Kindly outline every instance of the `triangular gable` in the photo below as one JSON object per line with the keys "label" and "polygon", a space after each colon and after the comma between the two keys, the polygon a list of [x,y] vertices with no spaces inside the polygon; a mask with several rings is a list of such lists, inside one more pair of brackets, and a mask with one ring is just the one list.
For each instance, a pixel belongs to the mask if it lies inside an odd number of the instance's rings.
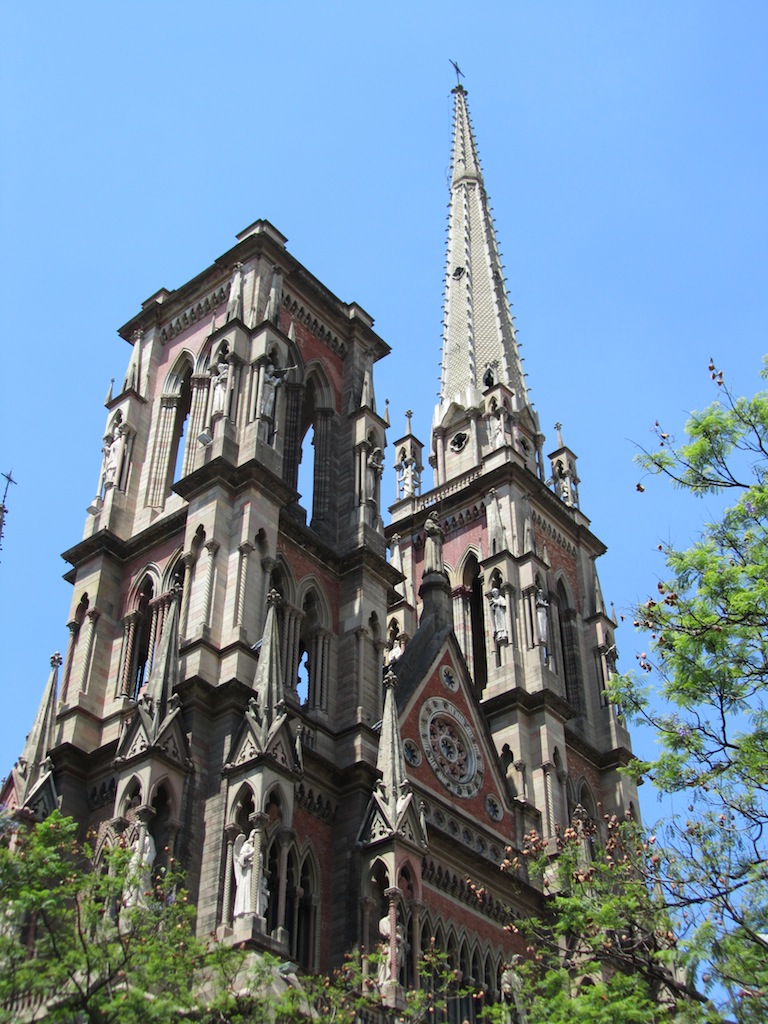
{"label": "triangular gable", "polygon": [[182,766],[186,764],[189,757],[187,738],[183,728],[180,711],[176,708],[165,720],[160,729],[154,745],[158,749],[168,758]]}
{"label": "triangular gable", "polygon": [[432,649],[433,659],[419,679],[406,679],[407,700],[400,708],[400,727],[410,777],[437,797],[452,802],[456,812],[462,812],[491,828],[498,828],[510,835],[509,797],[507,783],[499,764],[497,752],[472,686],[468,670],[452,629],[436,650]]}
{"label": "triangular gable", "polygon": [[246,713],[239,729],[235,736],[227,762],[233,768],[240,768],[255,760],[261,755],[270,755],[275,762],[288,770],[295,768],[295,742],[291,733],[288,716],[283,713],[271,725],[264,746],[262,746],[260,725],[254,718],[252,714]]}
{"label": "triangular gable", "polygon": [[145,752],[151,745],[150,732],[151,723],[147,721],[147,716],[143,709],[138,709],[136,713],[129,724],[118,745],[117,756],[127,760],[138,756]]}
{"label": "triangular gable", "polygon": [[31,811],[37,821],[44,821],[58,806],[58,796],[54,782],[52,771],[47,771],[38,781],[28,795],[24,803],[25,808]]}

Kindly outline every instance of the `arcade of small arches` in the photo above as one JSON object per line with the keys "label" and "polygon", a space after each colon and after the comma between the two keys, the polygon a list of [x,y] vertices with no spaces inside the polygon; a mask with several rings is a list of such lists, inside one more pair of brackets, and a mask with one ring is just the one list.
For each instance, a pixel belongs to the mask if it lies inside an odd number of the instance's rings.
{"label": "arcade of small arches", "polygon": [[[240,919],[257,919],[257,929],[275,941],[302,967],[316,970],[319,962],[321,885],[318,860],[310,838],[300,842],[293,828],[291,806],[278,786],[271,787],[261,804],[262,810],[256,811],[257,799],[249,783],[244,783],[237,792],[229,813],[229,822],[224,831],[223,857],[220,891],[220,935],[238,938]],[[244,836],[250,844],[248,855],[249,863],[244,863]],[[247,884],[249,888],[244,900],[239,888]],[[243,868],[251,873],[246,883]]]}
{"label": "arcade of small arches", "polygon": [[[453,978],[448,994],[446,1012],[441,1019],[449,1024],[475,1023],[484,1007],[501,1000],[501,976],[505,966],[505,952],[464,925],[444,919],[437,908],[431,908],[422,890],[419,872],[407,861],[398,868],[396,886],[390,884],[391,870],[383,859],[377,858],[369,869],[361,902],[361,948],[363,953],[377,953],[378,981],[394,980],[408,990],[431,981],[422,977],[420,963],[428,950],[444,953],[446,970]],[[394,944],[389,941],[393,932],[396,937]],[[396,961],[393,974],[392,952]]]}

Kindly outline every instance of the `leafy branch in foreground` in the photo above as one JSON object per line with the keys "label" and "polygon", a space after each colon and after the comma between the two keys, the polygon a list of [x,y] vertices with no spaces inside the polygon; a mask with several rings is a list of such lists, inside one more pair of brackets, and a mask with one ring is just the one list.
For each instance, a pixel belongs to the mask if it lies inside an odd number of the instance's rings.
{"label": "leafy branch in foreground", "polygon": [[[695,495],[727,493],[737,498],[686,550],[662,545],[667,570],[655,593],[635,611],[635,626],[648,635],[648,648],[638,655],[639,667],[654,684],[648,687],[632,676],[614,679],[608,690],[630,720],[646,722],[655,731],[661,751],[655,759],[633,765],[634,774],[647,777],[662,794],[680,793],[682,812],[659,829],[659,889],[680,923],[682,943],[702,962],[702,978],[725,993],[724,1008],[741,1023],[768,1019],[768,600],[768,390],[748,398],[734,395],[721,372],[710,362],[710,374],[719,392],[719,399],[702,412],[693,414],[686,426],[686,439],[680,446],[656,424],[659,450],[638,455],[639,465]],[[768,378],[768,363],[761,374]]]}
{"label": "leafy branch in foreground", "polygon": [[[526,958],[518,968],[523,981],[529,1024],[565,1024],[575,1017],[597,1024],[612,1024],[617,1020],[649,1024],[659,1021],[720,1021],[706,995],[695,984],[695,961],[679,946],[674,922],[656,884],[660,860],[653,837],[647,838],[638,822],[606,816],[602,828],[578,811],[568,828],[557,833],[557,856],[551,858],[546,841],[534,833],[527,834],[521,853],[531,877],[538,877],[546,897],[541,915],[517,920],[509,927],[526,941]],[[515,858],[503,863],[505,869],[517,867]]]}

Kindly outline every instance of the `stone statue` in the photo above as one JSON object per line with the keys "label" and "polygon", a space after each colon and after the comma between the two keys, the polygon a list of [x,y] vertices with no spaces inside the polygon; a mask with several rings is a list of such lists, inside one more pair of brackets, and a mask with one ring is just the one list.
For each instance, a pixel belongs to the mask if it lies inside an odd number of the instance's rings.
{"label": "stone statue", "polygon": [[239,262],[234,264],[226,313],[226,323],[231,319],[241,318],[242,310],[242,276],[243,264]]}
{"label": "stone statue", "polygon": [[383,470],[383,453],[381,448],[376,447],[368,458],[367,463],[366,497],[369,502],[377,503],[379,487],[379,483]]}
{"label": "stone statue", "polygon": [[102,447],[103,459],[103,470],[102,474],[103,486],[104,491],[114,486],[116,481],[118,452],[121,433],[121,429],[118,424],[111,434],[105,435]]}
{"label": "stone statue", "polygon": [[403,473],[403,497],[412,497],[415,493],[415,479],[414,468],[415,460],[410,456],[405,462]]}
{"label": "stone statue", "polygon": [[397,981],[398,971],[402,958],[404,946],[404,938],[402,928],[397,924],[396,931],[396,938],[395,963],[392,963],[390,955],[390,943],[391,929],[389,917],[385,916],[379,920],[379,933],[382,940],[379,949],[382,958],[378,968],[378,984],[381,986],[390,981]]}
{"label": "stone statue", "polygon": [[290,370],[297,368],[293,366],[283,369],[277,369],[274,364],[270,362],[266,368],[262,383],[260,410],[260,415],[264,418],[271,420],[274,419],[276,395],[277,388],[281,385],[283,376]]}
{"label": "stone statue", "polygon": [[494,638],[500,642],[508,642],[508,637],[506,618],[506,600],[500,592],[498,588],[494,587],[489,598],[491,618]]}
{"label": "stone statue", "polygon": [[431,572],[444,572],[442,545],[444,533],[439,521],[438,513],[432,510],[425,523],[425,531],[426,535],[424,561],[424,567],[423,571],[425,575]]}
{"label": "stone statue", "polygon": [[255,850],[254,838],[256,834],[254,829],[248,837],[241,833],[234,841],[234,869],[236,888],[233,916],[237,918],[252,912],[252,886],[253,858]]}
{"label": "stone statue", "polygon": [[222,359],[217,363],[217,372],[212,375],[213,390],[211,412],[211,419],[217,416],[225,415],[226,411],[226,402],[228,385],[229,367],[228,363]]}
{"label": "stone statue", "polygon": [[126,908],[139,906],[144,907],[147,902],[146,897],[152,886],[151,873],[156,856],[156,847],[154,839],[149,831],[145,830],[134,842],[132,847],[133,853],[128,866],[127,875],[128,883],[124,894],[123,903]]}
{"label": "stone statue", "polygon": [[518,955],[514,955],[504,968],[501,978],[501,992],[506,1014],[505,1024],[527,1024],[527,1017],[523,1005],[522,992],[523,986],[522,979],[516,969],[522,958]]}
{"label": "stone statue", "polygon": [[548,612],[549,604],[542,590],[538,589],[536,596],[536,604],[537,622],[539,642],[546,648],[548,644]]}

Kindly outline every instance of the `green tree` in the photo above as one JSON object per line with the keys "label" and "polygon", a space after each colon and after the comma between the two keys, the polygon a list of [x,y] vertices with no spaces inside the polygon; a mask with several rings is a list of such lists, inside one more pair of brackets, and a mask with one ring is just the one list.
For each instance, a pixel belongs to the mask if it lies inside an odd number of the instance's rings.
{"label": "green tree", "polygon": [[566,829],[557,831],[557,851],[553,857],[548,843],[533,831],[526,836],[519,856],[509,850],[501,869],[518,869],[524,861],[529,878],[538,880],[544,894],[541,914],[517,920],[508,927],[526,942],[526,957],[515,967],[523,984],[523,997],[528,1024],[570,1024],[575,1018],[594,1024],[653,1024],[663,1021],[700,1021],[719,1020],[707,998],[695,985],[690,954],[680,949],[670,913],[655,883],[660,858],[654,841],[646,836],[640,823],[611,816],[599,824],[578,813]]}
{"label": "green tree", "polygon": [[132,850],[120,847],[106,851],[98,861],[89,845],[77,842],[78,824],[56,812],[39,824],[25,824],[8,815],[0,818],[0,1024],[16,1021],[32,1010],[54,1024],[165,1024],[186,1020],[202,1024],[287,1024],[321,1018],[337,1024],[356,1024],[365,1011],[371,1019],[417,1024],[442,1018],[450,1000],[474,996],[461,986],[444,953],[434,949],[425,950],[420,966],[421,986],[404,994],[404,1005],[395,1009],[384,1005],[376,980],[379,953],[364,961],[352,953],[333,975],[296,974],[273,956],[195,936],[195,910],[188,901],[181,874],[173,862],[153,878],[147,892],[139,892]]}
{"label": "green tree", "polygon": [[[725,992],[724,1010],[741,1023],[768,1019],[768,609],[768,391],[760,391],[751,398],[736,396],[712,362],[709,371],[719,393],[717,402],[690,417],[680,445],[657,423],[658,449],[641,453],[637,461],[649,473],[663,476],[694,496],[725,494],[721,516],[704,527],[698,539],[689,548],[662,547],[667,573],[656,593],[637,609],[634,625],[647,635],[647,647],[637,658],[644,676],[615,679],[609,691],[629,719],[649,723],[658,738],[658,757],[632,766],[635,775],[649,779],[662,794],[681,794],[682,813],[660,828],[655,884],[673,915],[680,945],[700,961],[700,977],[715,995]],[[761,375],[768,379],[768,362]]]}

